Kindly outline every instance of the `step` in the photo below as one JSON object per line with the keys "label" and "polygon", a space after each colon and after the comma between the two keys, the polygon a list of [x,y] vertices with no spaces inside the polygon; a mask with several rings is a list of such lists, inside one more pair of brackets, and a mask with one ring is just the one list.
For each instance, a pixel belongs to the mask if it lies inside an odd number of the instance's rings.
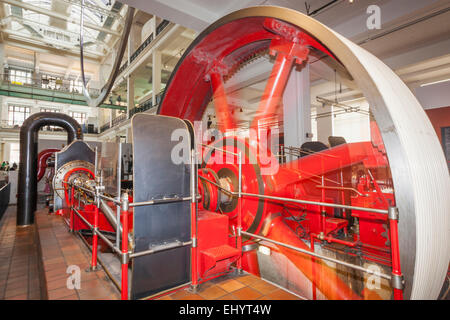
{"label": "step", "polygon": [[240,254],[239,250],[229,245],[222,245],[210,248],[201,252],[202,270],[204,270],[204,273],[217,273],[225,271],[229,266]]}

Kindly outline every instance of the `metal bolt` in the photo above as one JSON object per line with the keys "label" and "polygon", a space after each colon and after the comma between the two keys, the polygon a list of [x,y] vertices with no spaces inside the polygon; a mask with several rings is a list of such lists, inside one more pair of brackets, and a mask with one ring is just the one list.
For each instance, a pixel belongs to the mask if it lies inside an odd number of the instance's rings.
{"label": "metal bolt", "polygon": [[128,263],[130,259],[130,253],[128,252],[124,253],[119,254],[121,255],[121,263],[124,264],[128,264]]}
{"label": "metal bolt", "polygon": [[399,212],[397,207],[389,207],[388,210],[388,218],[391,220],[399,220]]}
{"label": "metal bolt", "polygon": [[392,288],[402,290],[404,289],[404,285],[405,281],[404,280],[404,276],[402,275],[392,274],[391,279],[391,284]]}
{"label": "metal bolt", "polygon": [[127,193],[123,193],[121,199],[121,210],[124,211],[128,211],[129,207],[128,193],[127,195]]}

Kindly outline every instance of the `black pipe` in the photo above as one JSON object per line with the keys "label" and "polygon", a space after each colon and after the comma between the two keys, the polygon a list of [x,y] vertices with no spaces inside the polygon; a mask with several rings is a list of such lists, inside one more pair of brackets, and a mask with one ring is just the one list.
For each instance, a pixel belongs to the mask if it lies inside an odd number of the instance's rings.
{"label": "black pipe", "polygon": [[312,12],[309,12],[309,10],[310,6],[309,6],[306,1],[305,3],[307,11],[307,15],[309,16],[313,16],[319,13],[328,7],[337,2],[342,1],[340,0],[333,0],[329,2],[317,9]]}
{"label": "black pipe", "polygon": [[67,142],[69,145],[75,138],[82,140],[83,136],[80,124],[74,119],[66,114],[47,112],[41,112],[32,115],[25,120],[20,130],[20,161],[18,177],[18,191],[17,214],[17,225],[20,226],[30,225],[34,223],[34,213],[36,209],[37,193],[37,167],[38,145],[38,132],[41,127],[49,125],[59,126],[66,130],[68,135]]}

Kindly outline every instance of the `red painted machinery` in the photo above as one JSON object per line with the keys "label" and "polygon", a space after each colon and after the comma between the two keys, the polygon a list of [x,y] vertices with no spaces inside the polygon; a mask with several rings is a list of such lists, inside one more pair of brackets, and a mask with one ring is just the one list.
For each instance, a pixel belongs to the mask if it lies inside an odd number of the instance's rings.
{"label": "red painted machinery", "polygon": [[[388,155],[376,122],[372,119],[370,125],[371,141],[346,143],[318,150],[302,148],[295,160],[286,161],[287,149],[282,140],[284,107],[283,96],[291,74],[317,59],[325,61],[335,69],[345,72],[341,49],[338,45],[335,53],[308,29],[317,23],[289,10],[262,7],[227,16],[203,32],[185,52],[166,87],[158,114],[188,120],[194,123],[199,164],[191,197],[184,199],[174,196],[133,204],[133,195],[111,198],[103,193],[101,179],[82,166],[76,167],[63,177],[70,229],[88,229],[119,234],[122,241],[118,241],[114,251],[121,256],[122,272],[122,298],[128,298],[128,266],[132,257],[141,257],[144,253],[133,253],[134,243],[128,238],[136,229],[133,213],[136,206],[191,200],[191,225],[192,241],[171,243],[147,250],[145,254],[191,245],[190,283],[193,287],[213,277],[229,272],[234,267],[267,278],[274,270],[277,276],[271,280],[303,296],[316,299],[402,299],[405,283],[410,296],[414,272],[410,268],[410,258],[406,257],[406,283],[401,270],[399,237],[408,237],[398,231],[398,207]],[[243,68],[263,55],[271,67],[266,74],[260,97],[249,97],[232,80]],[[207,108],[214,110],[219,132],[213,139],[202,132]],[[254,118],[244,124],[235,107],[236,101],[252,100]],[[97,240],[113,247],[109,238],[94,231],[92,235],[93,266],[97,265]],[[117,206],[121,207],[119,228],[113,217]],[[274,150],[283,151],[277,155]],[[253,84],[245,83],[244,88]]]}
{"label": "red painted machinery", "polygon": [[[166,89],[159,113],[188,119],[192,121],[200,120],[211,98],[220,132],[226,136],[218,139],[202,150],[203,167],[199,172],[199,192],[202,196],[199,216],[209,216],[211,211],[228,216],[230,228],[235,236],[230,238],[230,244],[236,242],[237,229],[308,250],[311,243],[321,244],[331,252],[340,252],[388,267],[392,267],[391,255],[398,255],[398,247],[392,252],[387,209],[395,206],[392,184],[387,157],[382,142],[365,142],[345,144],[319,152],[310,154],[288,163],[280,163],[271,152],[269,145],[272,127],[263,124],[274,117],[282,118],[282,104],[283,94],[290,74],[296,66],[302,66],[319,52],[337,60],[322,44],[305,32],[279,20],[268,18],[246,18],[244,29],[239,19],[218,27],[196,41],[183,58]],[[250,125],[249,138],[241,138],[236,133],[240,120],[233,117],[233,109],[228,100],[236,99],[236,93],[227,88],[226,81],[233,77],[241,66],[267,50],[274,61],[254,118]],[[278,245],[275,249],[280,252],[302,272],[327,299],[381,298],[378,294],[367,289],[356,292],[350,289],[349,284],[337,275],[337,270],[311,258]],[[256,250],[243,253],[243,268],[247,271],[259,275]],[[296,289],[306,295],[306,289],[310,284],[286,273],[282,276],[297,284]],[[242,183],[243,196],[241,201],[225,192],[238,192],[238,183]],[[378,208],[382,213],[354,210],[349,207]],[[255,244],[255,237],[244,237],[243,246]],[[195,81],[184,82],[187,73],[195,75]],[[310,203],[294,203],[285,199],[300,199]],[[239,221],[238,206],[242,206],[242,226]],[[242,154],[241,177],[239,170],[238,154]],[[374,123],[372,137],[380,137]],[[228,41],[227,34],[233,34],[233,39]],[[314,275],[314,269],[321,270],[319,275]],[[264,195],[264,199],[253,195]],[[402,297],[400,291],[396,297]],[[200,271],[205,269],[201,264]]]}
{"label": "red painted machinery", "polygon": [[48,166],[47,167],[47,162],[50,157],[56,152],[61,151],[58,149],[46,149],[41,151],[38,155],[38,164],[37,181],[39,182],[44,176],[46,170]]}

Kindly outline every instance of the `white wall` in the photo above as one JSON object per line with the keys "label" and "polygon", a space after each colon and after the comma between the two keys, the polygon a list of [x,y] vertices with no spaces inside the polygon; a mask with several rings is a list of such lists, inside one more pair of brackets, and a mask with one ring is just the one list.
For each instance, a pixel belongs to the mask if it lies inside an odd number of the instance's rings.
{"label": "white wall", "polygon": [[424,109],[429,109],[450,106],[450,81],[445,81],[447,82],[438,83],[422,87],[415,88],[415,93],[416,97],[419,101]]}
{"label": "white wall", "polygon": [[[316,113],[320,114],[333,110],[333,113],[339,112],[340,108],[327,106],[326,108],[318,107],[312,109],[311,131],[313,135],[312,141],[320,141],[328,145],[328,138],[330,135],[335,136],[341,136],[345,138],[348,143],[353,142],[370,141],[370,119],[368,115],[353,112],[351,113],[345,113],[334,116],[332,116],[315,119]],[[364,110],[368,110],[369,106],[366,100],[360,100],[358,101],[343,103],[349,106],[355,107],[359,107]]]}
{"label": "white wall", "polygon": [[[346,113],[338,115],[335,117],[333,117],[333,136],[341,136],[345,138],[348,143],[355,142],[370,141],[370,119],[368,115],[353,112],[351,113]],[[345,104],[354,107],[360,107],[365,110],[368,110],[369,107],[367,101],[363,100]],[[334,112],[339,111],[339,108],[334,107]]]}

